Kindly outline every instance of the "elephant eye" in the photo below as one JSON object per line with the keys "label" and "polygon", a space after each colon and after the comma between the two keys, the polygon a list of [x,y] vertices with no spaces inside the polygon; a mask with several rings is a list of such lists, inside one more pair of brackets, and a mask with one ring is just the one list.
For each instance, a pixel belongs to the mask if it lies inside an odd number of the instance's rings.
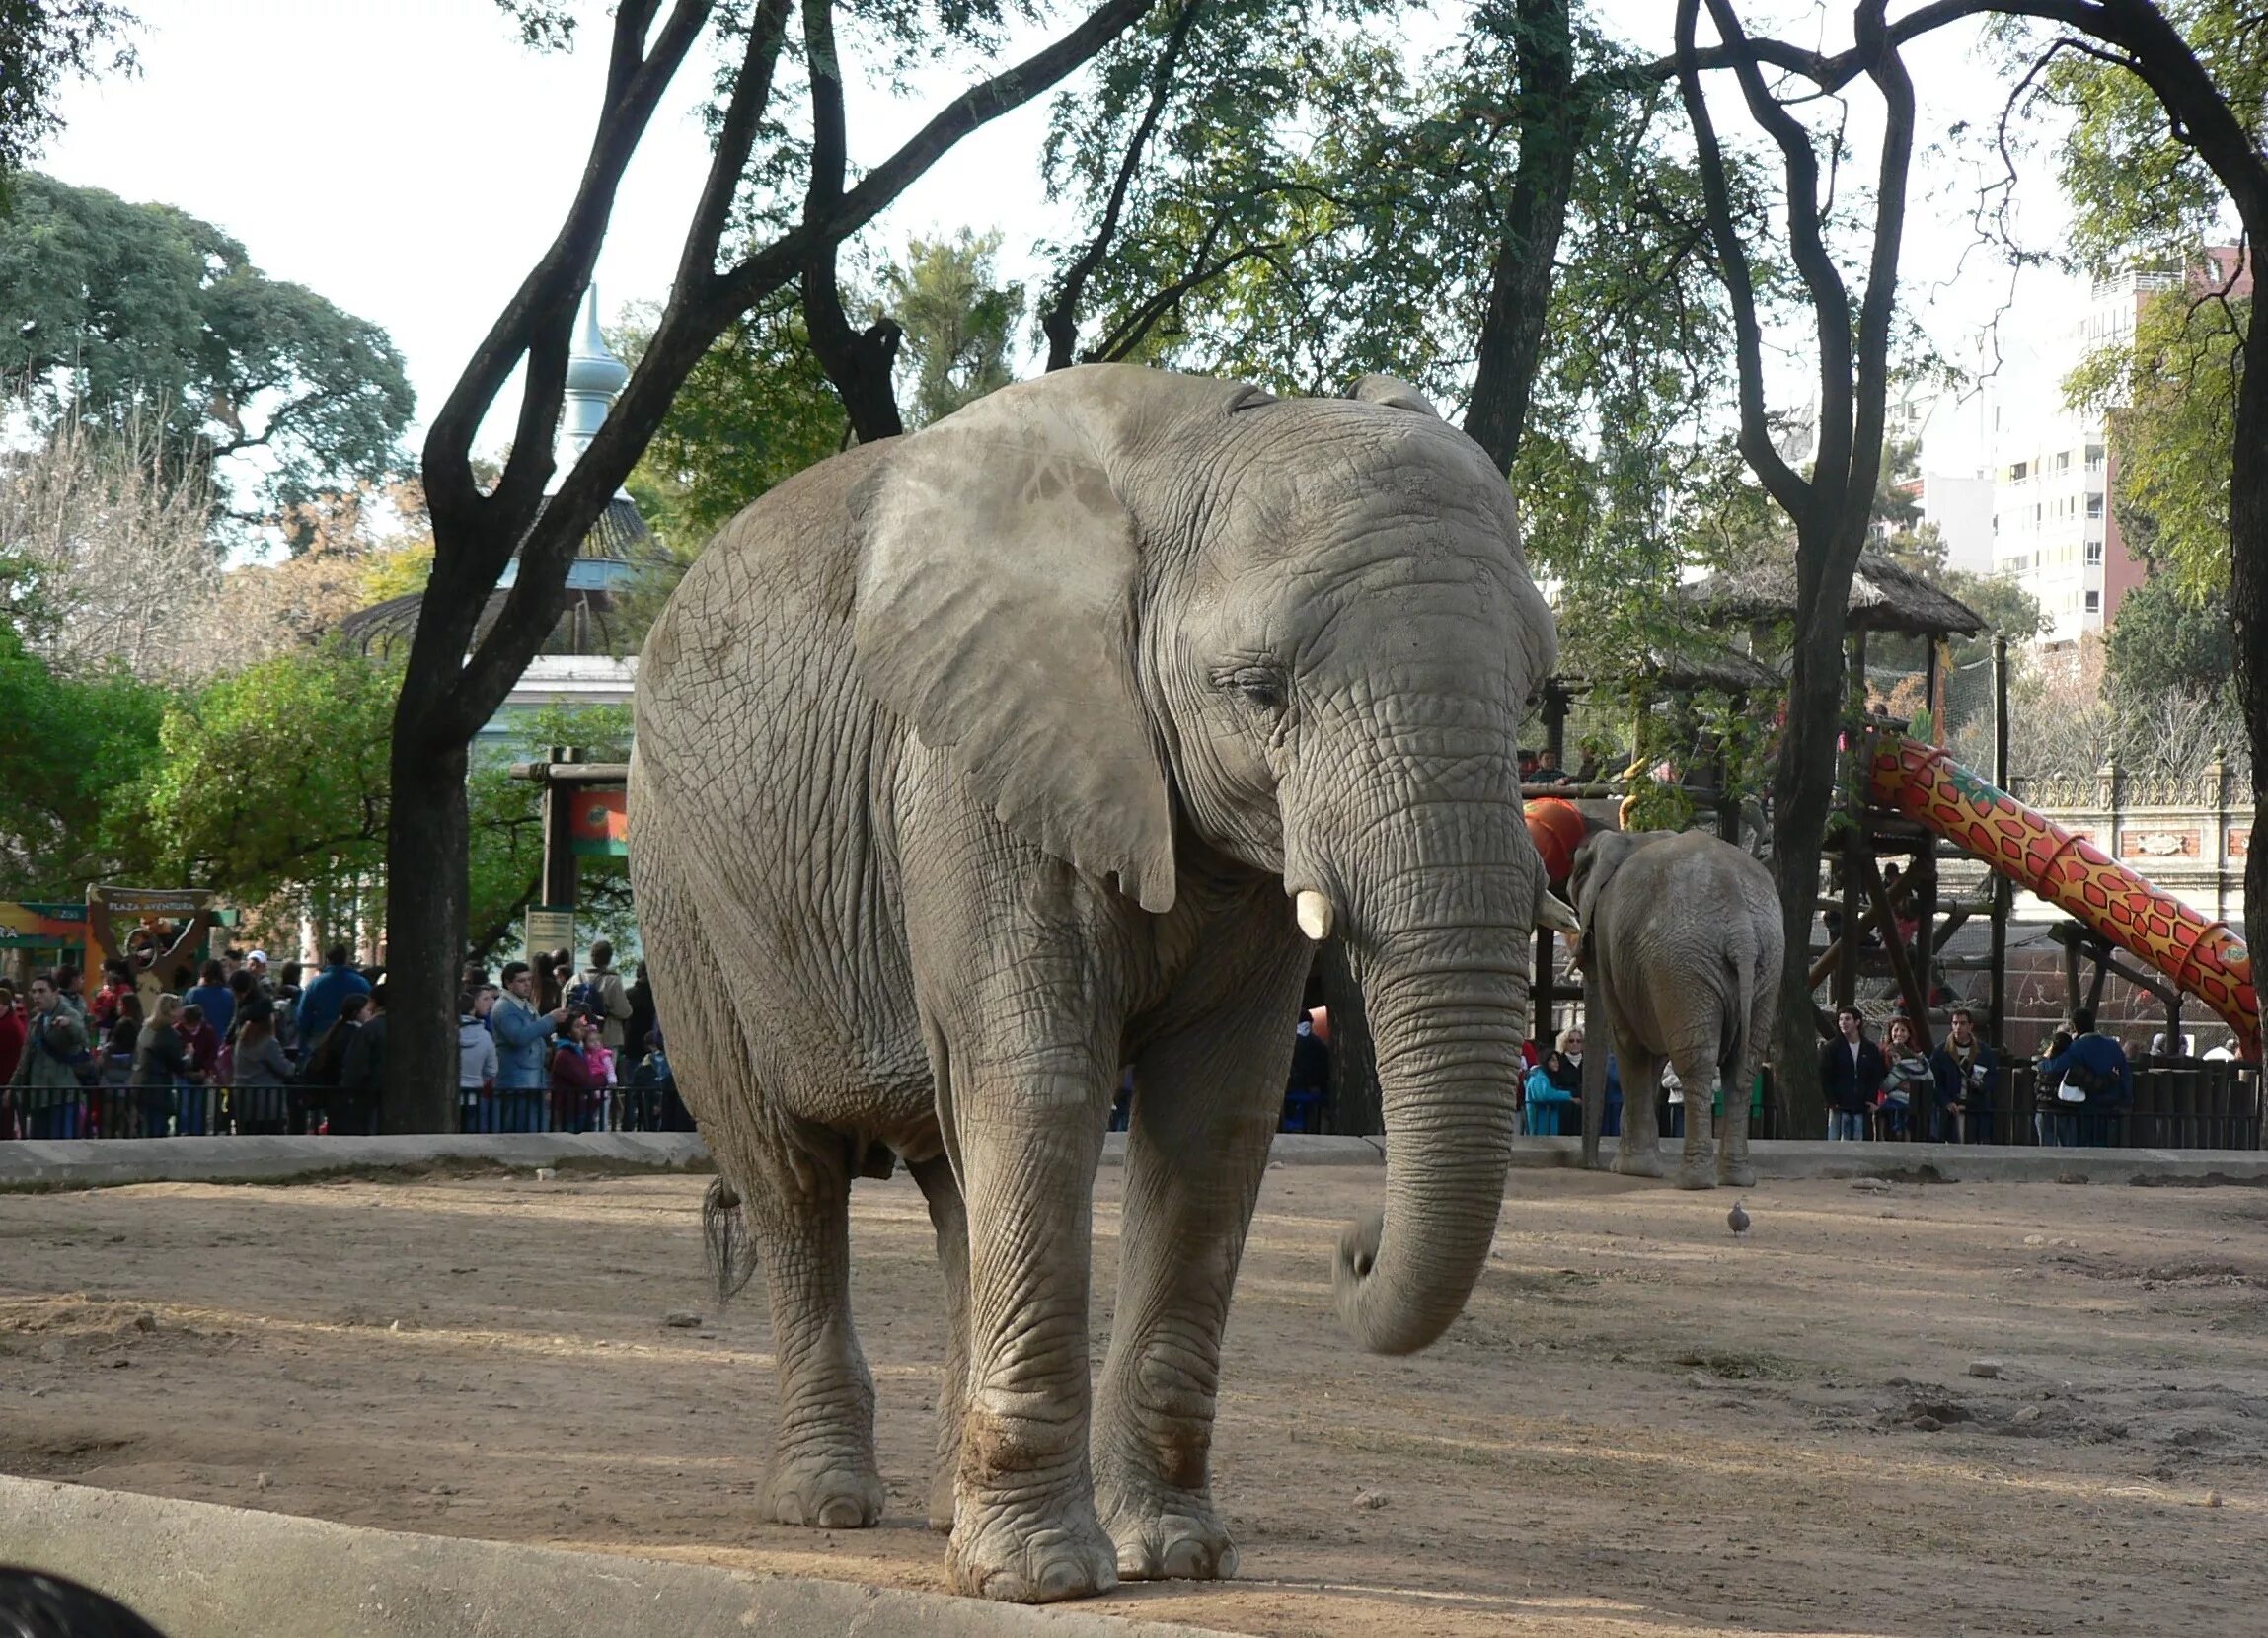
{"label": "elephant eye", "polygon": [[1216,684],[1237,694],[1249,706],[1256,709],[1272,712],[1281,712],[1287,704],[1288,694],[1283,675],[1272,667],[1246,665],[1226,669],[1214,675]]}

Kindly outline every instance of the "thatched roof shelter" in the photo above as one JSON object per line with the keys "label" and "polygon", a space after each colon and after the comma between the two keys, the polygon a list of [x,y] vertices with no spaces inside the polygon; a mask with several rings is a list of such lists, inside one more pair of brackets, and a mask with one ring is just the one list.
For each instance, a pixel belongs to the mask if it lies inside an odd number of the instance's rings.
{"label": "thatched roof shelter", "polygon": [[[1847,628],[1927,636],[1975,635],[1987,630],[1987,622],[1963,603],[1903,566],[1877,548],[1862,550],[1850,593]],[[1706,621],[1718,625],[1788,619],[1796,613],[1796,573],[1793,553],[1775,553],[1742,569],[1725,571],[1681,588],[1680,593]]]}
{"label": "thatched roof shelter", "polygon": [[1778,671],[1750,655],[1701,636],[1659,637],[1610,669],[1567,667],[1554,679],[1563,691],[1570,692],[1639,680],[1674,693],[1704,689],[1735,695],[1779,688],[1785,680]]}

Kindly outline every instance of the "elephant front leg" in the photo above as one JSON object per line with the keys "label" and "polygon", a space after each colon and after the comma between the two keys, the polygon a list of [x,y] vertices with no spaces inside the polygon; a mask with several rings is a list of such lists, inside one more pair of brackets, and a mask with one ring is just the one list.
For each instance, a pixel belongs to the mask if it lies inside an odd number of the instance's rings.
{"label": "elephant front leg", "polygon": [[1094,1451],[1098,1512],[1115,1544],[1119,1576],[1128,1580],[1232,1577],[1239,1558],[1212,1501],[1208,1471],[1222,1338],[1241,1252],[1282,1107],[1298,977],[1294,971],[1279,1006],[1199,1026],[1152,1046],[1138,1062],[1122,1222],[1120,1279],[1110,1343],[1098,1390]]}
{"label": "elephant front leg", "polygon": [[1117,1584],[1114,1548],[1096,1519],[1088,1448],[1091,1399],[1088,1322],[1091,1279],[1092,1190],[1107,1109],[1108,1075],[1096,1064],[985,1068],[952,1059],[948,1118],[953,1122],[969,1220],[969,1354],[947,1568],[957,1592],[1011,1601],[1047,1602],[1108,1591]]}
{"label": "elephant front leg", "polygon": [[838,1153],[811,1154],[809,1164],[744,1195],[765,1274],[777,1355],[780,1401],[778,1430],[763,1505],[767,1518],[782,1524],[838,1529],[873,1526],[880,1518],[884,1494],[873,1450],[873,1385],[852,1324],[849,1295],[848,1171]]}

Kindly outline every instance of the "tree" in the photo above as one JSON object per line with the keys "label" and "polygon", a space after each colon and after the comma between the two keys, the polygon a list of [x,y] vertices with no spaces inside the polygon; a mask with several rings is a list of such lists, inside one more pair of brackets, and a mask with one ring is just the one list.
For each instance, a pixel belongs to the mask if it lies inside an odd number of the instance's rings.
{"label": "tree", "polygon": [[181,698],[166,707],[158,751],[132,803],[119,814],[146,841],[160,878],[213,888],[242,905],[262,907],[281,922],[308,916],[328,926],[336,909],[352,903],[381,870],[389,795],[386,739],[395,681],[389,670],[340,642],[278,653]]}
{"label": "tree", "polygon": [[2188,596],[2170,574],[2154,574],[2126,595],[2106,638],[2106,677],[2113,688],[2136,697],[2167,690],[2198,698],[2224,694],[2234,671],[2234,644],[2226,597],[2212,592],[2200,597]]}
{"label": "tree", "polygon": [[[321,490],[388,477],[401,466],[400,439],[415,406],[401,356],[382,329],[345,313],[304,286],[272,280],[252,263],[244,246],[214,226],[167,205],[129,203],[113,194],[29,174],[19,178],[14,210],[0,221],[0,310],[11,318],[0,336],[0,380],[21,384],[24,402],[43,431],[68,422],[117,433],[136,423],[160,427],[168,462],[179,473],[206,474],[244,521],[269,521]],[[224,457],[257,454],[260,475],[235,493]]]}
{"label": "tree", "polygon": [[132,48],[119,37],[137,20],[115,0],[0,0],[0,214],[6,213],[16,173],[60,124],[51,101],[56,88],[65,79],[130,71],[136,62]]}
{"label": "tree", "polygon": [[[2022,37],[2046,69],[2046,92],[2076,106],[2080,118],[2065,154],[2063,181],[2078,212],[2077,251],[2097,268],[2140,258],[2194,266],[2196,249],[2232,211],[2248,247],[2268,243],[2268,147],[2262,139],[2268,102],[2268,54],[2260,50],[2258,15],[2230,0],[1999,0],[1998,10],[2051,26],[2053,34]],[[2233,405],[2229,420],[2227,546],[2235,687],[2250,742],[2254,834],[2268,815],[2268,329],[2229,305]],[[2253,849],[2245,864],[2246,925],[2258,928],[2268,916],[2268,855]]]}
{"label": "tree", "polygon": [[[964,90],[897,150],[850,181],[837,0],[801,0],[800,36],[809,118],[773,107],[777,71],[788,48],[790,0],[720,6],[708,1],[621,0],[612,13],[606,82],[584,172],[558,234],[485,336],[431,426],[421,462],[436,550],[394,718],[387,922],[396,1017],[382,1109],[394,1129],[447,1130],[455,1120],[453,1015],[470,897],[469,747],[557,623],[574,551],[661,424],[678,390],[728,326],[799,278],[832,266],[836,253],[969,131],[1054,86],[1139,19],[1152,0],[1105,0],[1051,45]],[[625,170],[662,96],[714,20],[728,52],[713,119],[713,158],[688,226],[670,298],[602,429],[555,485],[551,438],[560,418],[571,332]],[[991,50],[1005,14],[992,0],[973,5],[860,7],[849,12],[886,53],[918,45]],[[522,363],[525,367],[511,454],[491,485],[476,480],[471,446],[488,411]],[[505,0],[532,37],[556,40],[567,17],[552,0]],[[519,569],[496,620],[476,632],[490,597],[516,557]],[[720,250],[737,222],[738,245],[720,266]]]}
{"label": "tree", "polygon": [[1867,535],[1883,457],[1892,317],[1914,122],[1913,86],[1886,24],[1886,0],[1859,0],[1852,17],[1855,44],[1847,68],[1806,53],[1803,76],[1818,91],[1834,93],[1863,73],[1882,98],[1883,117],[1863,294],[1855,304],[1831,248],[1832,175],[1823,180],[1821,145],[1840,160],[1841,131],[1814,132],[1790,109],[1805,93],[1775,94],[1731,0],[1706,0],[1724,63],[1735,74],[1746,110],[1778,151],[1784,172],[1783,212],[1788,249],[1802,281],[1817,341],[1820,410],[1811,473],[1800,476],[1775,447],[1764,395],[1762,327],[1749,244],[1738,216],[1712,112],[1702,87],[1698,22],[1701,0],[1679,0],[1676,21],[1678,78],[1701,164],[1711,241],[1734,315],[1739,372],[1740,445],[1743,457],[1796,528],[1797,595],[1785,725],[1773,782],[1774,866],[1786,937],[1775,1082],[1786,1131],[1816,1131],[1825,1112],[1816,1079],[1816,1017],[1808,972],[1821,853],[1838,786],[1838,747],[1846,710],[1845,622],[1851,581]]}
{"label": "tree", "polygon": [[0,452],[0,600],[18,635],[67,674],[84,674],[118,668],[149,683],[180,679],[200,668],[199,645],[215,611],[220,574],[218,556],[209,537],[210,489],[199,471],[180,472],[169,462],[161,428],[135,414],[114,430],[68,419],[27,447]]}
{"label": "tree", "polygon": [[0,622],[0,897],[75,900],[88,882],[116,874],[121,859],[105,844],[112,831],[105,821],[157,751],[165,696],[117,670],[75,676],[61,674],[28,647],[12,624]]}
{"label": "tree", "polygon": [[903,329],[903,358],[911,368],[912,425],[925,426],[1012,380],[1008,353],[1026,301],[1022,285],[996,283],[995,260],[1002,241],[998,232],[977,236],[964,226],[952,240],[911,240],[905,264],[888,267],[882,279],[887,313]]}
{"label": "tree", "polygon": [[[689,373],[626,485],[668,552],[689,563],[716,529],[780,482],[843,449],[851,431],[840,400],[813,353],[797,303],[784,291],[731,323]],[[641,314],[613,336],[618,355],[635,366],[652,335],[652,317]],[[670,574],[662,591],[674,587],[677,574]]]}

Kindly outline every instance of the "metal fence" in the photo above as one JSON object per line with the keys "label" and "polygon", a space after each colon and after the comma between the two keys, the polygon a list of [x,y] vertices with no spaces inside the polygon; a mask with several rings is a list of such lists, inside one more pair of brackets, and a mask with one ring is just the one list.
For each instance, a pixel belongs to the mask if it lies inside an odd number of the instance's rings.
{"label": "metal fence", "polygon": [[[102,1085],[79,1088],[0,1087],[0,1140],[77,1139],[283,1134],[365,1135],[379,1131],[377,1105],[367,1094],[332,1086],[242,1086],[221,1084],[153,1088]],[[459,1131],[473,1133],[528,1133],[693,1130],[670,1082],[575,1093],[543,1088],[484,1090],[459,1094]]]}
{"label": "metal fence", "polygon": [[[1985,1108],[1955,1126],[1960,1142],[2006,1146],[2261,1150],[2267,1125],[2260,1072],[2241,1063],[2196,1062],[2145,1064],[2134,1069],[2135,1094],[2132,1105],[2121,1110],[2058,1104],[2051,1110],[2039,1107],[2036,1072],[2028,1062],[2003,1067],[1996,1073]],[[1921,1143],[1950,1141],[1930,1110],[1919,1117],[1870,1118],[1866,1125],[1871,1141]],[[1779,1129],[1769,1088],[1751,1132],[1758,1138],[1821,1138],[1822,1132],[1795,1133]]]}

